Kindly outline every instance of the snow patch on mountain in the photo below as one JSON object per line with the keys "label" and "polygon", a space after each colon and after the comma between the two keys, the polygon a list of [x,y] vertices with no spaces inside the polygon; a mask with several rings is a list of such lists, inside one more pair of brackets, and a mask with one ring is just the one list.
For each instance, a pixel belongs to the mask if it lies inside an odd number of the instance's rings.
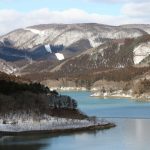
{"label": "snow patch on mountain", "polygon": [[133,52],[134,54],[134,64],[140,64],[138,63],[142,62],[142,60],[143,60],[150,55],[150,42],[146,42],[148,43],[144,43],[135,48]]}
{"label": "snow patch on mountain", "polygon": [[56,56],[58,60],[64,60],[65,58],[63,54],[61,53],[55,53],[55,57]]}
{"label": "snow patch on mountain", "polygon": [[52,52],[51,48],[49,44],[45,45],[45,48],[47,52],[52,53]]}
{"label": "snow patch on mountain", "polygon": [[28,28],[23,29],[29,31],[30,31],[35,34],[37,34],[41,36],[44,36],[46,34],[44,33],[46,32],[42,31],[36,29]]}
{"label": "snow patch on mountain", "polygon": [[87,36],[91,46],[94,47],[96,47],[102,44],[103,43],[95,40],[101,36],[99,35],[97,35],[95,36],[90,33],[88,33]]}
{"label": "snow patch on mountain", "polygon": [[[65,58],[63,54],[61,53],[55,53],[56,58],[59,60],[64,60]],[[52,53],[51,47],[48,43],[46,46],[45,44],[45,48],[47,52]]]}
{"label": "snow patch on mountain", "polygon": [[84,33],[76,30],[77,31],[72,30],[74,31],[68,31],[65,33],[59,36],[56,40],[55,44],[57,45],[61,45],[62,44],[67,47],[68,46],[76,42],[77,41],[78,41],[85,38]]}

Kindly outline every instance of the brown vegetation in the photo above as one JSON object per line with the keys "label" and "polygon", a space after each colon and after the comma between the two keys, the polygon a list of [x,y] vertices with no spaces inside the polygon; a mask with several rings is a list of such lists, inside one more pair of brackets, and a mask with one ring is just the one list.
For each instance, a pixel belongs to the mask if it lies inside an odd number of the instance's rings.
{"label": "brown vegetation", "polygon": [[136,83],[133,88],[133,93],[139,95],[145,93],[150,93],[150,80],[146,79],[142,80],[141,80]]}

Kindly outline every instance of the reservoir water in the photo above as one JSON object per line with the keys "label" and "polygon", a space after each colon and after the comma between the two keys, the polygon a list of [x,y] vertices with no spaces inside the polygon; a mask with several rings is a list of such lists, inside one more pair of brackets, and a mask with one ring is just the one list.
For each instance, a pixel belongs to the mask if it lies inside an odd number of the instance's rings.
{"label": "reservoir water", "polygon": [[112,121],[116,123],[117,127],[108,130],[88,132],[83,132],[70,134],[52,135],[25,136],[9,137],[10,136],[4,137],[0,137],[0,150],[85,150],[143,150],[149,150],[150,144],[150,102],[139,102],[134,100],[124,99],[103,99],[90,97],[90,92],[65,92],[61,94],[69,95],[77,100],[79,108],[88,115],[95,116],[102,118],[107,118],[108,121]]}

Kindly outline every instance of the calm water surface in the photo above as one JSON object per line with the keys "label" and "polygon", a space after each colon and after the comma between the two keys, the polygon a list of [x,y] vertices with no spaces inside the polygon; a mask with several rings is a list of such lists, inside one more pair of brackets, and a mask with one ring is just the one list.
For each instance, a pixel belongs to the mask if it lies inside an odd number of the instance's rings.
{"label": "calm water surface", "polygon": [[88,92],[66,92],[62,94],[66,94],[69,95],[78,100],[79,107],[81,110],[89,115],[95,115],[98,117],[107,117],[107,120],[115,122],[117,125],[117,127],[108,130],[93,132],[86,132],[70,134],[52,135],[29,136],[9,137],[0,137],[0,150],[85,150],[143,150],[149,150],[150,148],[150,103],[144,102],[137,102],[133,100],[123,99],[105,99],[93,98],[89,97],[90,93]]}

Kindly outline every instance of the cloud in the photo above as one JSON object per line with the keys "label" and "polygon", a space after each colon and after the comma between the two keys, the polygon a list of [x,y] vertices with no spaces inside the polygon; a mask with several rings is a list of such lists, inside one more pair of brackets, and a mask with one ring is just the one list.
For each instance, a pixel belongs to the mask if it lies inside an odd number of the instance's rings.
{"label": "cloud", "polygon": [[22,18],[21,14],[18,12],[14,10],[0,10],[0,34],[5,33],[12,30],[13,29],[17,28],[21,25],[23,24],[19,22],[20,18]]}
{"label": "cloud", "polygon": [[24,28],[24,27],[33,25],[38,24],[58,23],[86,23],[90,22],[105,23],[111,23],[112,20],[113,22],[114,17],[112,16],[101,15],[94,13],[88,13],[85,11],[78,9],[70,9],[62,11],[50,11],[49,9],[45,8],[43,9],[36,10],[26,13],[21,13],[14,10],[0,10],[0,34],[3,34],[12,30],[19,28]]}
{"label": "cloud", "polygon": [[125,7],[123,10],[124,14],[122,15],[115,16],[107,15],[103,15],[96,13],[89,13],[83,10],[77,9],[70,9],[62,11],[50,11],[49,9],[45,8],[37,10],[25,13],[21,13],[17,11],[13,10],[0,10],[0,34],[3,34],[15,29],[19,28],[23,28],[29,26],[39,24],[58,23],[67,23],[65,24],[74,23],[98,23],[116,25],[132,23],[146,23],[150,22],[150,21],[149,17],[143,19],[143,17],[139,18],[135,17],[130,17],[130,15],[126,15],[125,11]]}
{"label": "cloud", "polygon": [[150,17],[150,2],[146,2],[148,3],[140,3],[142,4],[138,3],[129,3],[124,5],[122,9],[122,13],[125,15],[132,17]]}

